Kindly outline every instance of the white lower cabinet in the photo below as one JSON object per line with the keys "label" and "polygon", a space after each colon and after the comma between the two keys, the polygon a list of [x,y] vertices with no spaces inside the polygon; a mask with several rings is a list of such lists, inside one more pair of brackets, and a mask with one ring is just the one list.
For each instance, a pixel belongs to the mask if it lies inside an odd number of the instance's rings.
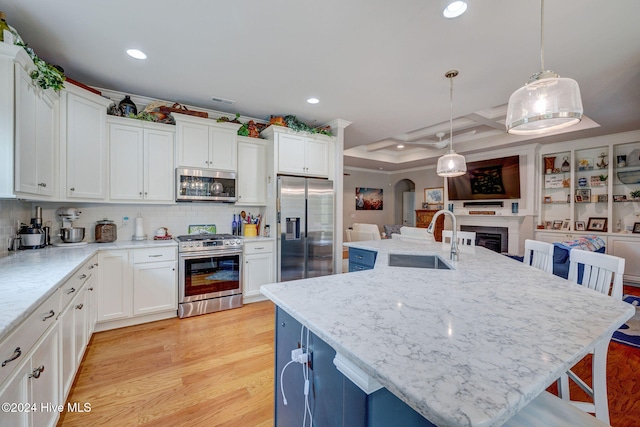
{"label": "white lower cabinet", "polygon": [[274,253],[274,242],[270,240],[265,240],[249,241],[245,240],[244,245],[243,291],[243,303],[260,301],[267,299],[260,292],[261,285],[275,282]]}
{"label": "white lower cabinet", "polygon": [[59,416],[58,411],[45,405],[61,405],[59,370],[59,330],[56,325],[48,329],[47,331],[30,352],[30,356],[23,361],[0,389],[0,401],[3,405],[8,404],[8,410],[3,409],[0,413],[0,426],[19,426],[48,427],[55,426]]}
{"label": "white lower cabinet", "polygon": [[175,261],[151,262],[134,264],[133,299],[133,315],[141,315],[166,311],[177,310],[177,262]]}
{"label": "white lower cabinet", "polygon": [[640,260],[640,240],[637,238],[621,235],[620,237],[616,236],[608,238],[607,253],[619,257],[625,258],[625,272],[624,279],[625,281],[640,284],[640,264],[636,260]]}
{"label": "white lower cabinet", "polygon": [[104,251],[97,256],[100,267],[98,285],[98,314],[96,330],[104,330],[177,316],[177,285],[178,281],[177,270],[177,247],[159,247],[140,249]]}

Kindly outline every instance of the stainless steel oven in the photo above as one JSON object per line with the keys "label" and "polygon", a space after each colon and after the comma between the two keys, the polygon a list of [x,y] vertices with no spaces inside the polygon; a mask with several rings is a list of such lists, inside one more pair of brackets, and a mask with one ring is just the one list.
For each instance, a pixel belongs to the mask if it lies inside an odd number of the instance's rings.
{"label": "stainless steel oven", "polygon": [[235,236],[206,234],[198,235],[179,236],[175,239],[179,241],[179,301],[178,316],[182,318],[234,308],[242,307],[242,239]]}

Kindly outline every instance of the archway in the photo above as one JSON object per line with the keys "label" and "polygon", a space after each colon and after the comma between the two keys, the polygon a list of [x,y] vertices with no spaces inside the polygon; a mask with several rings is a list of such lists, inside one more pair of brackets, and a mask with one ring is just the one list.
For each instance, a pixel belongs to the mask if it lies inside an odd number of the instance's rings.
{"label": "archway", "polygon": [[[412,180],[406,179],[402,179],[395,184],[394,191],[395,195],[394,206],[394,220],[395,224],[400,224],[414,226],[415,224],[415,215],[414,211],[415,207],[415,184]],[[404,195],[410,192],[414,195]],[[404,223],[406,219],[409,223]]]}

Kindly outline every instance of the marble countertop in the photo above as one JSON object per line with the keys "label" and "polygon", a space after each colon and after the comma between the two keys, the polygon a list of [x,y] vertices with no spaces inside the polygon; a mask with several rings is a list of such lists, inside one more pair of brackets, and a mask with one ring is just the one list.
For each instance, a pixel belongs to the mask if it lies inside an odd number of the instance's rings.
{"label": "marble countertop", "polygon": [[434,253],[449,261],[449,247],[436,242],[425,243],[398,239],[348,243],[347,246],[377,251],[376,267],[372,270],[265,285],[261,287],[262,293],[321,338],[342,355],[436,425],[451,426],[493,426],[501,425],[598,344],[609,339],[613,332],[634,314],[635,309],[630,305],[582,287],[481,247],[462,247],[459,261],[451,262],[455,270],[433,270],[387,266],[389,253],[425,254]]}
{"label": "marble countertop", "polygon": [[75,270],[100,250],[133,249],[152,247],[171,246],[177,247],[177,242],[170,240],[118,241],[111,243],[89,243],[83,246],[58,247],[52,246],[41,249],[12,252],[0,259],[0,341],[51,295],[66,280],[70,278]]}

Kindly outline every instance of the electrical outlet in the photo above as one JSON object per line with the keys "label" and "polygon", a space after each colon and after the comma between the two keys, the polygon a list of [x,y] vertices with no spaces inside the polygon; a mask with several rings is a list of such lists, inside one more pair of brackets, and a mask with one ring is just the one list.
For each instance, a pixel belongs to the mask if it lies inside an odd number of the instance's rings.
{"label": "electrical outlet", "polygon": [[128,216],[123,216],[122,219],[122,227],[127,227],[130,221],[130,217]]}

